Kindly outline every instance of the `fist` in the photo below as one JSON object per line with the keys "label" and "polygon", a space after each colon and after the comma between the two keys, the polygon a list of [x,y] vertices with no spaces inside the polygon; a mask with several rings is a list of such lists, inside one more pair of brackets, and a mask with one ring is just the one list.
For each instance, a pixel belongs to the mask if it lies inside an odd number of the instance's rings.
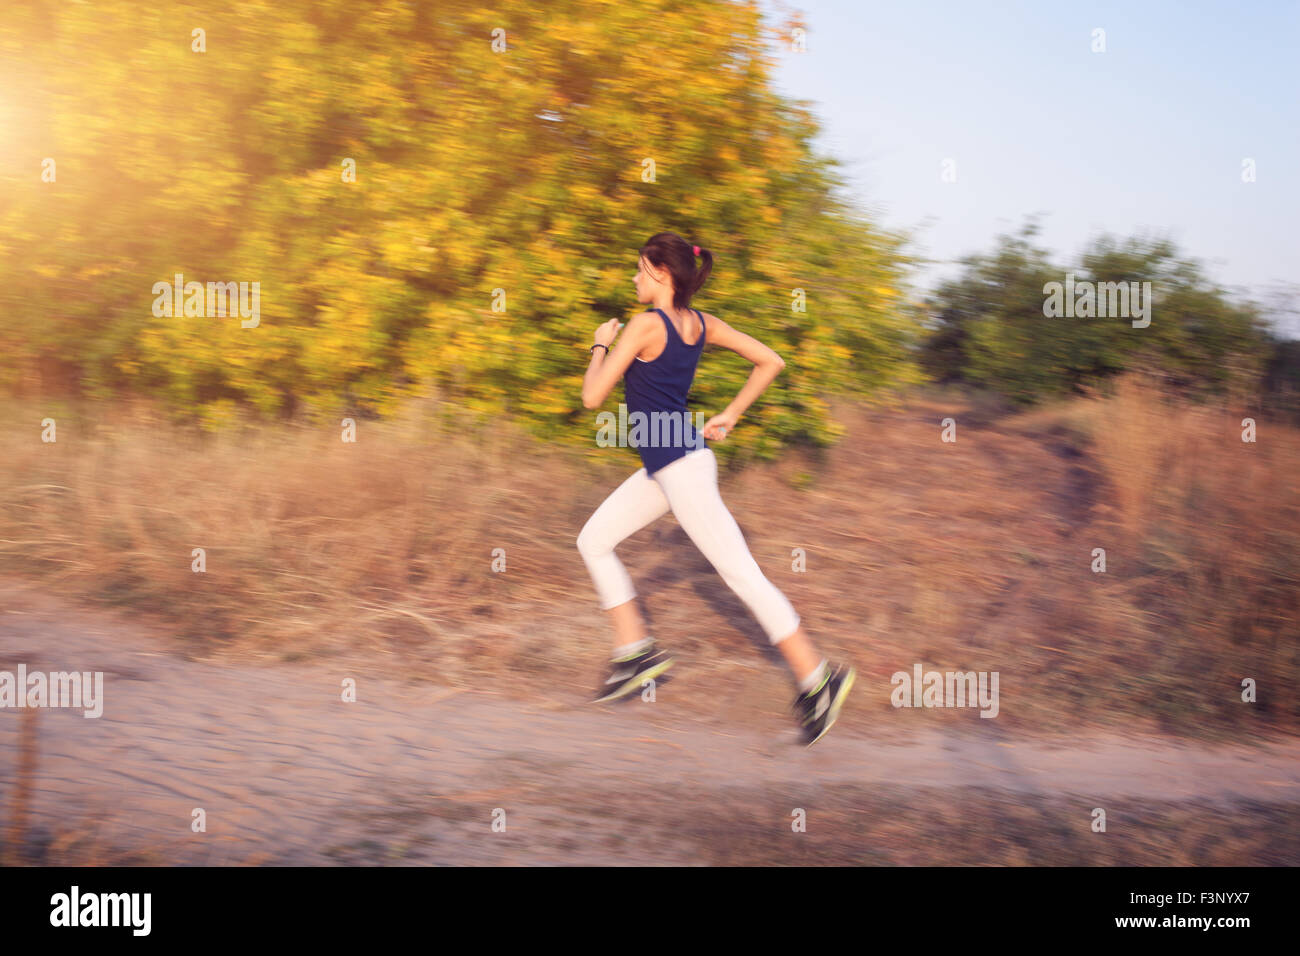
{"label": "fist", "polygon": [[706,439],[713,441],[725,440],[736,424],[736,417],[728,414],[720,414],[714,416],[705,423],[702,433]]}
{"label": "fist", "polygon": [[594,337],[594,344],[603,345],[607,347],[612,344],[618,332],[622,328],[622,324],[616,317],[600,325],[595,332]]}

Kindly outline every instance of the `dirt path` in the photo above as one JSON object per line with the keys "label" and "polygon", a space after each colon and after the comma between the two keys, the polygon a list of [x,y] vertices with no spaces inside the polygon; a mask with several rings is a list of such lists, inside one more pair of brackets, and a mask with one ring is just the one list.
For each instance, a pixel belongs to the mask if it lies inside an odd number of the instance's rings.
{"label": "dirt path", "polygon": [[[115,615],[63,607],[21,583],[0,581],[0,670],[103,670],[105,705],[99,720],[71,710],[0,711],[0,808],[9,816],[15,795],[22,721],[34,714],[38,747],[24,851],[29,859],[55,863],[88,858],[87,846],[149,862],[649,863],[895,862],[1300,862],[1294,823],[1300,798],[1300,741],[1231,748],[1175,746],[1159,739],[1007,740],[997,728],[919,734],[902,743],[836,732],[810,751],[797,746],[792,728],[782,717],[724,729],[698,717],[664,685],[655,702],[598,708],[580,704],[575,688],[539,688],[533,704],[408,682],[341,664],[228,665],[178,658],[154,635]],[[1108,810],[1107,834],[1090,831],[1092,808]],[[198,806],[206,812],[207,833],[191,833],[191,812]],[[357,679],[357,703],[340,700],[344,677]],[[796,807],[807,812],[807,834],[791,831]],[[506,832],[491,830],[496,808],[505,810]]]}

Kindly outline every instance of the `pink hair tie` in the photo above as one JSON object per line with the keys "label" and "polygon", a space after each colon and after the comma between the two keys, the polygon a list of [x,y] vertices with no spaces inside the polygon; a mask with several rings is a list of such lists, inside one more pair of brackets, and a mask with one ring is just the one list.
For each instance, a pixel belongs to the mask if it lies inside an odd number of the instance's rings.
{"label": "pink hair tie", "polygon": [[700,251],[700,247],[697,245],[693,247],[694,255],[698,257],[701,253]]}

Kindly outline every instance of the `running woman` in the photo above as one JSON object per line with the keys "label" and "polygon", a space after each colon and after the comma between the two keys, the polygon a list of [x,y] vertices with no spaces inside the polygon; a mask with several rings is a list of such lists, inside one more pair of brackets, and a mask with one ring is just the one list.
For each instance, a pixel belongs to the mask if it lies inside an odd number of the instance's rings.
{"label": "running woman", "polygon": [[[637,609],[632,581],[613,550],[621,541],[671,510],[681,527],[759,622],[770,641],[782,651],[799,689],[793,708],[808,746],[820,739],[833,725],[856,676],[854,668],[830,664],[815,651],[788,599],[763,575],[718,490],[716,456],[704,440],[724,441],[739,419],[784,367],[784,361],[771,349],[713,316],[688,307],[710,274],[713,258],[709,250],[691,245],[674,232],[655,234],[640,251],[635,284],[638,302],[654,307],[633,317],[611,352],[621,324],[614,318],[597,328],[581,395],[586,409],[599,408],[622,376],[633,443],[638,433],[633,416],[640,411],[651,425],[649,439],[635,443],[644,466],[627,478],[594,512],[578,536],[577,547],[593,579],[601,608],[610,612],[614,629],[614,647],[608,676],[596,695],[596,701],[612,700],[631,693],[672,666],[673,659],[656,648]],[[692,426],[686,400],[705,342],[733,350],[756,366],[732,404],[698,430]]]}

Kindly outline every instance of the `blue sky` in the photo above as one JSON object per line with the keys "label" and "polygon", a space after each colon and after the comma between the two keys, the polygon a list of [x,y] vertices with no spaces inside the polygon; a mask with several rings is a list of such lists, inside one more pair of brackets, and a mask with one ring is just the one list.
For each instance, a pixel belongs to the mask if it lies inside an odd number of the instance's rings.
{"label": "blue sky", "polygon": [[[1226,288],[1264,300],[1276,283],[1300,281],[1300,84],[1300,0],[1073,2],[918,0],[890,3],[843,0],[804,0],[783,7],[802,10],[808,25],[806,53],[780,53],[775,86],[790,98],[809,100],[824,129],[817,146],[840,160],[854,200],[885,226],[914,232],[913,252],[941,261],[917,273],[920,288],[957,271],[955,258],[991,249],[998,233],[1018,230],[1028,214],[1041,213],[1038,241],[1061,264],[1071,264],[1095,234],[1167,236]],[[942,183],[939,164],[948,157],[956,161],[957,182]],[[1105,29],[1106,53],[1091,53],[1093,28]],[[1240,181],[1244,157],[1255,159],[1257,182]],[[777,0],[762,0],[770,16],[783,9]]]}

